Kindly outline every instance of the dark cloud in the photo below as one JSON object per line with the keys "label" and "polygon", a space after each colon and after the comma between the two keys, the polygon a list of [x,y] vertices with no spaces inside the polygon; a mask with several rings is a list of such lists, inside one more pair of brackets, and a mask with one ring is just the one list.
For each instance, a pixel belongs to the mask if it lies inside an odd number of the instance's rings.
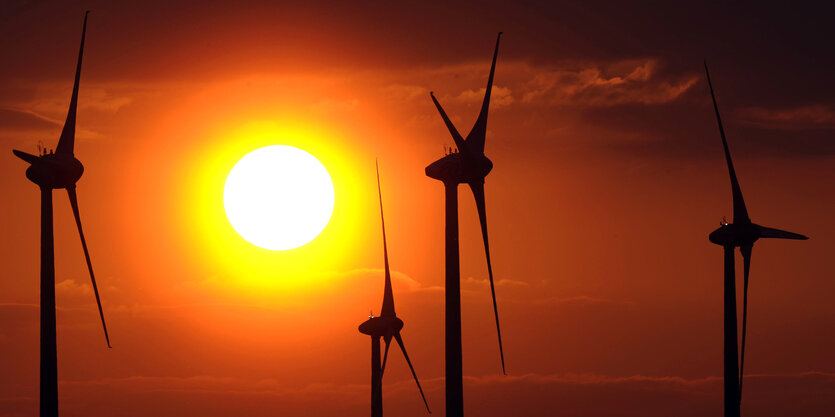
{"label": "dark cloud", "polygon": [[[706,85],[701,80],[677,101],[656,106],[591,109],[580,116],[589,124],[600,128],[592,144],[611,152],[644,157],[667,157],[693,159],[711,158],[722,154],[718,129]],[[833,137],[831,115],[826,107],[803,108],[784,111],[767,111],[745,107],[740,109],[725,101],[720,97],[719,106],[731,150],[754,156],[808,158],[828,157],[835,154],[835,141]]]}
{"label": "dark cloud", "polygon": [[656,105],[663,104],[676,100],[696,83],[697,79],[693,74],[687,75],[670,76],[659,72],[660,61],[653,59],[611,62],[581,66],[574,64],[558,69],[543,69],[531,70],[532,78],[526,83],[522,98],[523,102],[556,105],[563,107],[585,108],[592,107],[612,107],[626,105]]}
{"label": "dark cloud", "polygon": [[[265,74],[299,71],[357,76],[357,71],[373,71],[389,84],[386,95],[427,100],[425,94],[432,89],[451,106],[477,106],[496,31],[505,30],[493,108],[523,115],[530,121],[530,132],[521,131],[534,142],[553,143],[553,133],[576,135],[594,130],[598,137],[586,142],[593,147],[640,155],[702,156],[700,144],[711,121],[701,78],[701,59],[710,59],[720,104],[729,117],[744,108],[737,123],[750,127],[797,130],[815,122],[818,128],[832,129],[825,109],[813,107],[831,99],[826,93],[835,89],[835,79],[827,73],[835,63],[827,43],[835,30],[824,17],[832,6],[807,4],[787,6],[710,3],[695,5],[658,2],[625,5],[610,1],[506,4],[501,2],[464,2],[447,4],[432,2],[399,6],[364,3],[344,5],[291,2],[277,8],[268,2],[255,2],[243,8],[215,2],[185,2],[158,8],[156,4],[95,5],[85,77],[102,85],[126,83],[140,86],[155,82],[230,78],[252,73]],[[3,47],[12,65],[0,69],[1,84],[19,84],[21,79],[66,80],[77,46],[78,21],[67,18],[79,5],[22,2],[10,9],[3,34],[10,40]],[[829,155],[834,147],[818,133],[804,132],[783,143],[774,133],[764,140],[753,131],[743,139],[762,143],[761,154]],[[116,111],[134,103],[135,96],[103,88],[89,93],[103,110]],[[54,112],[35,110],[58,118],[66,103],[62,94]],[[593,128],[562,128],[565,119]],[[413,115],[412,125],[427,118],[423,115]]]}
{"label": "dark cloud", "polygon": [[786,109],[769,109],[758,107],[740,108],[737,113],[741,122],[756,127],[767,129],[792,130],[813,130],[820,129],[831,130],[835,129],[835,109],[826,105],[809,105]]}

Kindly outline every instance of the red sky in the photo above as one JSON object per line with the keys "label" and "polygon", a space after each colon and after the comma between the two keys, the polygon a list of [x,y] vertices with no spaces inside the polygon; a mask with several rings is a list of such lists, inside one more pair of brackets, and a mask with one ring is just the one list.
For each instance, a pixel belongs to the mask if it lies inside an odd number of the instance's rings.
{"label": "red sky", "polygon": [[[731,210],[730,188],[701,63],[708,59],[738,174],[753,222],[810,235],[810,241],[759,241],[753,254],[743,413],[753,416],[835,414],[835,309],[832,305],[835,239],[835,140],[832,10],[805,6],[584,2],[506,4],[502,2],[387,4],[381,2],[225,4],[221,2],[68,2],[11,0],[0,5],[0,125],[2,192],[0,204],[0,417],[35,415],[38,391],[38,194],[11,148],[34,152],[39,140],[54,148],[66,112],[84,9],[91,9],[79,99],[77,154],[86,167],[77,192],[114,349],[105,347],[79,243],[66,199],[56,190],[56,257],[61,411],[63,416],[227,416],[248,415],[361,416],[369,412],[368,339],[355,328],[382,300],[382,261],[373,159],[380,160],[395,295],[404,338],[435,415],[443,415],[443,190],[422,171],[452,142],[427,93],[433,89],[461,131],[469,129],[479,107],[496,33],[503,30],[485,149],[495,166],[486,184],[491,247],[509,376],[501,376],[476,210],[466,189],[460,193],[465,405],[468,415],[701,416],[721,412],[722,254],[706,237]],[[331,171],[337,195],[334,217],[321,236],[301,249],[285,252],[262,251],[239,238],[224,219],[219,197],[229,165],[253,148],[277,142],[309,149]],[[416,417],[425,413],[403,359],[395,352],[384,381],[385,413]]]}

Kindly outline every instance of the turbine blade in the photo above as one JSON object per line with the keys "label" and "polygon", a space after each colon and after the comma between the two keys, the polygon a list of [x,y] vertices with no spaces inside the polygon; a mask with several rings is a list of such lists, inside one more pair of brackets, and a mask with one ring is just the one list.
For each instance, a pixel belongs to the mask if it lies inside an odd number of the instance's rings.
{"label": "turbine blade", "polygon": [[391,343],[392,335],[388,335],[384,336],[385,346],[384,356],[382,362],[380,375],[381,379],[383,375],[385,370],[389,349]]}
{"label": "turbine blade", "polygon": [[73,155],[74,149],[74,144],[76,117],[77,102],[84,46],[86,31],[88,11],[85,14],[80,47],[75,78],[71,100],[67,117],[62,133],[55,151],[57,153],[63,153]]}
{"label": "turbine blade", "polygon": [[435,105],[443,119],[454,140],[455,144],[459,151],[463,153],[466,152],[467,146],[464,140],[451,121],[444,110],[441,105],[435,97],[433,92],[430,92],[430,95]]}
{"label": "turbine blade", "polygon": [[804,235],[777,229],[760,226],[758,226],[761,238],[774,238],[785,239],[806,240],[809,238]]}
{"label": "turbine blade", "polygon": [[468,183],[473,193],[477,207],[482,233],[486,256],[490,286],[497,330],[503,375],[506,374],[501,333],[500,328],[499,321],[492,268],[489,247],[489,243],[486,219],[486,212],[484,190],[484,183]]}
{"label": "turbine blade", "polygon": [[499,46],[502,32],[499,32],[497,39],[493,57],[491,69],[489,75],[481,110],[477,119],[472,129],[466,138],[466,142],[471,152],[479,154],[484,154],[485,141],[486,137],[486,129],[489,106]]}
{"label": "turbine blade", "polygon": [[741,402],[742,387],[746,341],[747,327],[747,307],[748,293],[749,275],[750,263],[752,252],[752,245],[742,246],[740,248],[743,257],[744,265],[744,277],[743,300],[742,333],[741,339],[739,385],[739,397]]}
{"label": "turbine blade", "polygon": [[28,153],[17,150],[13,150],[14,155],[15,155],[21,159],[31,164],[35,163],[38,159],[40,157]]}
{"label": "turbine blade", "polygon": [[99,312],[107,343],[108,348],[111,348],[109,337],[104,317],[98,289],[94,275],[89,253],[83,231],[78,206],[76,191],[75,187],[67,188],[68,194],[77,226],[85,256],[86,261],[90,275]]}
{"label": "turbine blade", "polygon": [[722,141],[730,178],[732,188],[733,202],[733,223],[750,223],[750,221],[739,184],[735,173],[724,130],[715,96],[710,78],[706,61],[704,63],[707,81],[709,86],[719,130]]}
{"label": "turbine blade", "polygon": [[388,260],[386,239],[381,191],[380,184],[379,167],[377,162],[375,160],[375,164],[377,168],[377,177],[378,193],[380,204],[382,231],[383,236],[384,256],[385,282],[384,293],[384,298],[380,316],[383,317],[392,317],[396,316],[394,303],[389,264]]}
{"label": "turbine blade", "polygon": [[424,402],[427,412],[431,414],[431,410],[429,409],[428,404],[421,386],[417,376],[406,350],[399,331],[394,333],[394,337],[399,345],[402,351],[420,392],[422,398]]}

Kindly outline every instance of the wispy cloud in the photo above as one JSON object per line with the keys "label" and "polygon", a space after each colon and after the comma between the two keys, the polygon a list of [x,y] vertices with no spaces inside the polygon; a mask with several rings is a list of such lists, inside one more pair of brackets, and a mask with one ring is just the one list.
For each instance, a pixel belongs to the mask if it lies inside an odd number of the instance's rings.
{"label": "wispy cloud", "polygon": [[601,305],[605,304],[614,305],[633,305],[630,301],[617,300],[581,295],[576,296],[562,297],[552,297],[532,300],[531,302],[536,304],[559,305]]}
{"label": "wispy cloud", "polygon": [[417,99],[427,99],[429,96],[429,89],[423,86],[410,84],[399,84],[396,83],[385,86],[383,89],[384,95],[395,101],[411,101]]}
{"label": "wispy cloud", "polygon": [[[29,111],[63,120],[66,114],[70,99],[72,86],[66,83],[41,82],[43,83],[19,84],[17,97],[9,96],[2,98],[3,105]],[[154,84],[129,83],[121,82],[110,82],[106,83],[85,83],[84,88],[79,91],[78,111],[90,110],[111,113],[116,112],[131,104],[139,97],[146,96],[162,86]]]}
{"label": "wispy cloud", "polygon": [[751,126],[771,129],[792,130],[835,129],[835,109],[827,105],[809,105],[792,108],[784,109],[770,109],[758,107],[751,107],[740,109],[738,112],[741,122]]}
{"label": "wispy cloud", "polygon": [[[530,285],[529,283],[522,281],[507,279],[502,278],[494,281],[495,286],[507,286],[526,287]],[[469,285],[483,287],[489,286],[489,279],[485,278],[481,279],[472,277],[467,277],[462,280],[462,285]]]}
{"label": "wispy cloud", "polygon": [[643,60],[630,60],[607,63],[591,63],[570,65],[565,68],[537,71],[531,80],[524,85],[525,90],[521,101],[529,103],[541,103],[562,106],[599,107],[608,107],[631,104],[646,105],[655,105],[667,103],[677,99],[697,82],[698,77],[691,75],[663,75],[660,70],[660,62],[654,58]]}
{"label": "wispy cloud", "polygon": [[[103,415],[102,411],[128,404],[143,405],[137,410],[126,409],[125,416],[157,415],[172,416],[204,408],[202,415],[223,416],[247,411],[247,415],[261,416],[272,415],[278,409],[289,415],[332,415],[361,416],[367,413],[369,385],[365,382],[315,382],[296,385],[291,379],[212,375],[172,376],[135,375],[85,380],[64,380],[59,383],[66,402],[79,415]],[[673,375],[611,375],[588,372],[534,373],[517,375],[464,376],[467,397],[476,400],[469,405],[472,414],[548,416],[558,412],[568,415],[605,416],[700,416],[721,408],[721,376],[688,377]],[[828,415],[824,410],[832,410],[832,398],[827,395],[835,386],[835,374],[817,371],[790,373],[765,373],[748,375],[746,406],[751,413],[766,416],[782,416],[788,409],[795,409],[804,415]],[[410,375],[386,381],[386,403],[394,409],[420,411],[420,401]],[[428,377],[420,380],[432,407],[439,408],[444,382],[444,377]],[[14,405],[22,410],[35,399],[21,391],[19,396],[7,395],[0,399],[0,405]]]}
{"label": "wispy cloud", "polygon": [[11,131],[21,131],[47,129],[55,128],[57,126],[61,126],[62,122],[42,115],[31,110],[11,108],[0,108],[0,129]]}
{"label": "wispy cloud", "polygon": [[[504,107],[511,104],[515,101],[510,88],[494,85],[491,92],[490,108],[494,109]],[[466,90],[460,93],[455,99],[462,104],[470,105],[476,105],[481,106],[486,92],[486,87],[476,90]]]}
{"label": "wispy cloud", "polygon": [[[370,279],[381,285],[384,272],[383,268],[359,268],[336,274],[343,278],[349,280],[365,280]],[[411,292],[422,291],[429,291],[442,290],[442,288],[437,286],[424,286],[419,282],[401,271],[391,270],[391,276],[392,280],[406,286],[406,290]]]}
{"label": "wispy cloud", "polygon": [[[91,387],[102,386],[139,392],[212,393],[226,395],[268,396],[289,396],[320,400],[328,397],[346,399],[366,396],[368,384],[319,382],[296,386],[279,379],[253,379],[229,376],[198,375],[181,377],[171,376],[134,376],[118,378],[108,378],[80,381],[61,381],[63,387]],[[591,373],[577,373],[568,372],[548,374],[529,373],[517,375],[464,376],[464,384],[476,390],[480,387],[518,385],[541,385],[604,386],[642,386],[647,389],[656,390],[698,391],[713,390],[724,380],[719,376],[709,376],[693,378],[678,376],[628,375],[620,376]],[[835,373],[815,371],[790,373],[763,373],[746,375],[747,380],[757,382],[781,381],[789,383],[805,380],[825,385],[835,385]],[[424,378],[423,384],[427,391],[442,390],[444,377]],[[391,391],[403,391],[412,389],[412,380],[404,379],[387,383]]]}
{"label": "wispy cloud", "polygon": [[719,376],[713,376],[689,379],[678,376],[654,376],[640,375],[614,376],[591,373],[570,373],[546,374],[529,373],[517,376],[506,376],[494,375],[479,377],[467,377],[467,381],[475,385],[510,384],[522,383],[533,384],[554,384],[591,385],[638,384],[651,384],[685,386],[701,386],[723,380]]}
{"label": "wispy cloud", "polygon": [[314,383],[302,386],[298,386],[276,379],[250,379],[238,377],[202,375],[185,377],[165,376],[134,376],[119,378],[106,378],[83,381],[60,381],[61,385],[68,387],[89,387],[104,386],[114,389],[123,389],[138,392],[177,392],[185,394],[190,393],[204,393],[230,395],[265,396],[301,396],[320,399],[327,397],[351,398],[367,390],[365,386],[361,384]]}
{"label": "wispy cloud", "polygon": [[59,282],[55,285],[56,293],[63,295],[70,296],[83,296],[92,295],[92,288],[91,284],[85,283],[81,283],[71,279],[67,279]]}

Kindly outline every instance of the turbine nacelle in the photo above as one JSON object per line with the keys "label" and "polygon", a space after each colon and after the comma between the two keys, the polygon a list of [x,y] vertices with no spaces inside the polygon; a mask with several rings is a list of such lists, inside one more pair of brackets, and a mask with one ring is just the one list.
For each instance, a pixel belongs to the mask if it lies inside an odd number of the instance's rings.
{"label": "turbine nacelle", "polygon": [[493,168],[492,161],[483,154],[474,157],[457,152],[446,155],[425,168],[426,175],[432,178],[445,182],[457,184],[464,183],[483,183],[485,178]]}
{"label": "turbine nacelle", "polygon": [[396,317],[372,317],[361,324],[358,328],[361,333],[375,337],[381,337],[390,336],[400,331],[404,325],[403,321]]}
{"label": "turbine nacelle", "polygon": [[722,246],[729,246],[733,247],[750,246],[760,237],[759,226],[751,222],[746,224],[723,224],[718,228],[709,234],[709,240],[713,243]]}
{"label": "turbine nacelle", "polygon": [[15,150],[14,154],[30,164],[30,166],[26,171],[26,176],[29,180],[43,188],[53,189],[72,188],[83,174],[84,168],[81,162],[71,154],[57,153],[49,153],[38,156]]}

